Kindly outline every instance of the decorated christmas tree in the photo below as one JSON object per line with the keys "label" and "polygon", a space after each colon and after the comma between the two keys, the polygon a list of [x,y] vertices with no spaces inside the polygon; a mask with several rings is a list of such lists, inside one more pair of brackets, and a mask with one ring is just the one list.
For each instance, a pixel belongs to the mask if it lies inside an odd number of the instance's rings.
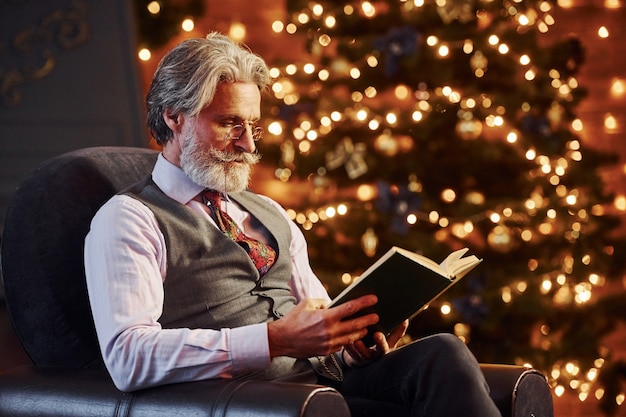
{"label": "decorated christmas tree", "polygon": [[[485,262],[412,322],[407,340],[440,331],[453,332],[465,341],[481,362],[528,364],[544,371],[557,396],[569,391],[581,400],[596,398],[607,416],[623,408],[626,365],[602,342],[626,317],[624,286],[626,244],[617,232],[625,230],[611,206],[614,196],[606,192],[599,170],[616,162],[616,156],[587,148],[578,135],[582,127],[575,110],[586,93],[576,77],[585,58],[581,41],[571,36],[550,44],[547,40],[557,6],[553,1],[517,0],[454,0],[318,1],[286,0],[288,21],[275,21],[271,29],[280,34],[283,62],[270,62],[275,81],[262,109],[268,132],[259,144],[267,166],[278,166],[275,175],[291,196],[272,195],[284,204],[307,236],[312,266],[334,296],[391,246],[401,246],[440,260],[453,249],[467,247]],[[207,12],[205,0],[135,0],[140,48],[159,48]]]}
{"label": "decorated christmas tree", "polygon": [[276,177],[287,184],[310,189],[310,199],[290,203],[289,211],[306,233],[312,266],[334,296],[394,244],[441,260],[450,250],[466,246],[485,262],[411,323],[410,339],[438,331],[457,333],[482,362],[529,364],[544,371],[557,394],[572,390],[581,398],[599,398],[606,415],[614,414],[624,399],[621,383],[626,375],[626,364],[613,358],[600,340],[625,319],[623,286],[612,284],[623,280],[625,244],[615,232],[620,226],[619,218],[610,211],[614,196],[606,191],[598,169],[616,162],[615,156],[590,149],[579,140],[576,107],[586,95],[576,76],[585,58],[581,41],[572,36],[549,44],[542,37],[555,21],[553,1],[489,0],[348,1],[344,2],[287,0],[288,22],[274,22],[274,30],[305,47],[300,57],[271,63],[274,83],[263,113],[268,132],[261,146],[265,162],[278,166]]}

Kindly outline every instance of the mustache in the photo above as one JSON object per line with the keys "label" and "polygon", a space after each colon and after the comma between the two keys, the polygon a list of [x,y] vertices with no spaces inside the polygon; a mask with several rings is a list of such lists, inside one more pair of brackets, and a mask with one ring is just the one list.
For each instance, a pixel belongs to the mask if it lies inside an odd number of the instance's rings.
{"label": "mustache", "polygon": [[248,164],[252,165],[257,163],[261,160],[261,155],[259,151],[255,149],[255,151],[251,152],[247,152],[225,151],[213,149],[212,153],[213,158],[217,161],[227,163],[232,162],[236,162]]}

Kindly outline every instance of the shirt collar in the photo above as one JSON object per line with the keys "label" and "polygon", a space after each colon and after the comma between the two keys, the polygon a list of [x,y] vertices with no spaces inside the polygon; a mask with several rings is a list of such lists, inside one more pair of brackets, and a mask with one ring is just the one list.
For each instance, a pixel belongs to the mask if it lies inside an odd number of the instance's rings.
{"label": "shirt collar", "polygon": [[182,204],[186,204],[205,189],[191,180],[181,168],[171,163],[160,153],[152,172],[152,178],[155,183],[166,195]]}

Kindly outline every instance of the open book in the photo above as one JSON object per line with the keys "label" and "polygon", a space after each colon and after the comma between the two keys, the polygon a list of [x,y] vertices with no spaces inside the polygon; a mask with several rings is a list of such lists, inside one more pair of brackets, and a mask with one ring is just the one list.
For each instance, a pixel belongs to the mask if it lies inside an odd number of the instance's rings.
{"label": "open book", "polygon": [[364,295],[375,294],[378,298],[378,303],[371,308],[357,313],[361,315],[373,312],[379,314],[379,322],[370,329],[364,341],[367,345],[373,345],[372,335],[375,331],[380,331],[387,335],[405,320],[413,318],[427,307],[431,302],[448,289],[479,264],[482,260],[473,255],[469,256],[464,256],[469,249],[465,248],[453,252],[440,264],[422,255],[397,247],[393,247],[334,299],[327,308],[331,308],[350,300]]}

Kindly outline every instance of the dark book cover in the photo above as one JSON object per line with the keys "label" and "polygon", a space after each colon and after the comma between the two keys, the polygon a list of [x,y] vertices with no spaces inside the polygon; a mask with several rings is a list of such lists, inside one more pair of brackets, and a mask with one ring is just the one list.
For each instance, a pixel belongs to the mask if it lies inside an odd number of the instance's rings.
{"label": "dark book cover", "polygon": [[[465,268],[455,277],[448,277],[443,270],[439,272],[434,270],[433,262],[419,255],[394,247],[352,284],[330,303],[329,308],[342,304],[349,300],[370,294],[375,294],[378,298],[378,303],[370,309],[361,311],[359,315],[375,312],[379,317],[379,322],[371,328],[364,341],[367,345],[373,345],[372,335],[378,330],[387,335],[405,320],[413,318],[428,306],[435,299],[479,263],[479,259],[474,257],[470,267],[466,261]],[[463,258],[464,262],[469,259]]]}

